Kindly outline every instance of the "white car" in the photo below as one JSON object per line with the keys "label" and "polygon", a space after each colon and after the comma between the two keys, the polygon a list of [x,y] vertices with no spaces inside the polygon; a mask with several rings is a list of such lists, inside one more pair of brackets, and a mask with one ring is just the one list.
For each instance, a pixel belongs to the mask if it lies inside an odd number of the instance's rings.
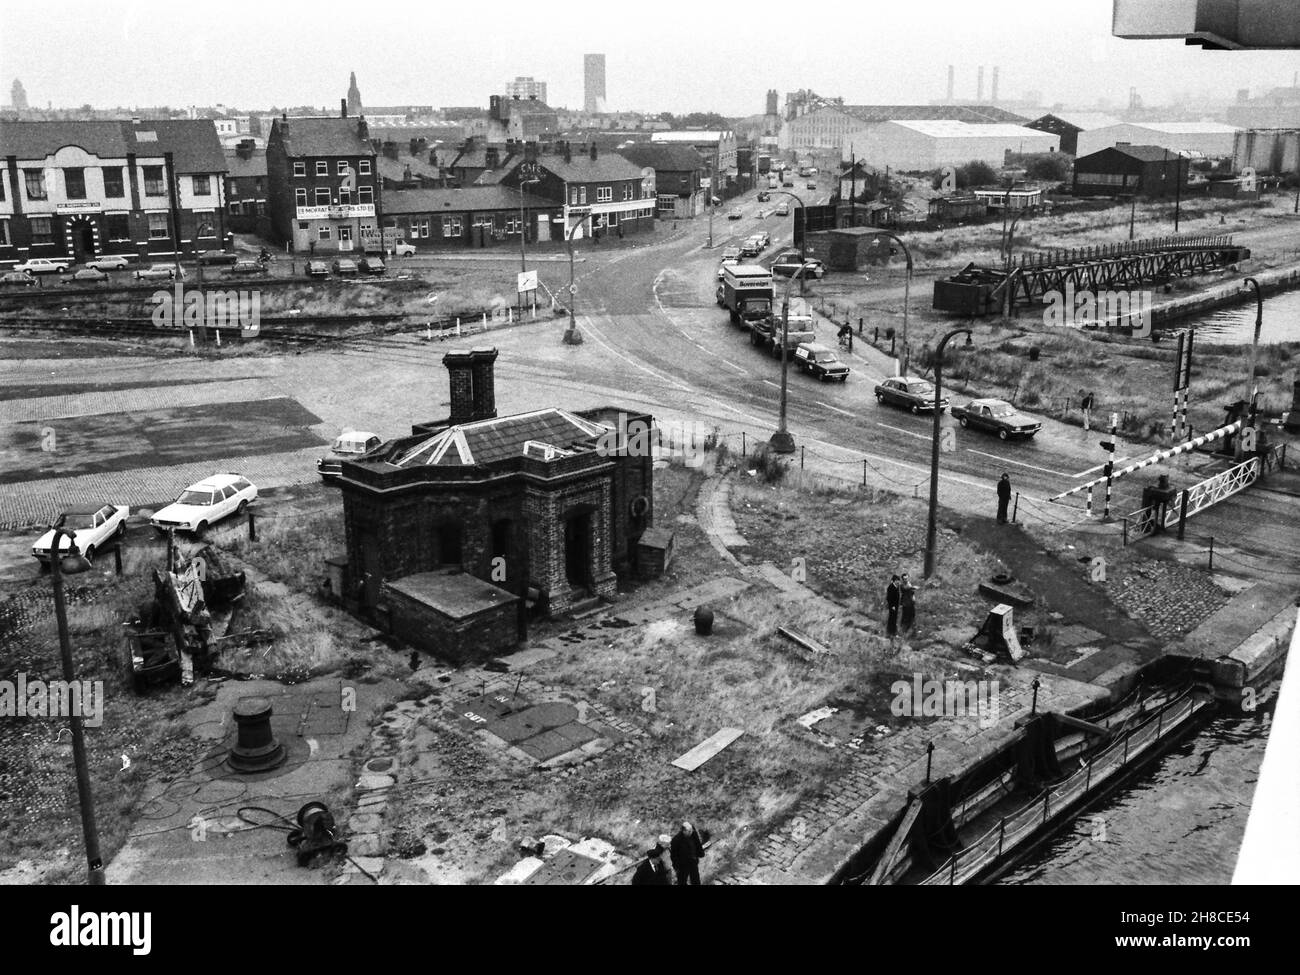
{"label": "white car", "polygon": [[63,274],[69,269],[70,261],[65,259],[31,258],[24,262],[16,265],[13,270],[26,272],[30,274],[37,275],[54,273]]}
{"label": "white car", "polygon": [[378,434],[362,431],[345,431],[332,444],[330,454],[318,460],[317,469],[323,479],[330,480],[341,476],[341,465],[343,461],[357,459],[380,445],[382,441]]}
{"label": "white car", "polygon": [[[80,555],[92,562],[96,552],[113,540],[121,537],[125,532],[129,509],[126,505],[103,504],[105,505],[72,508],[65,511],[61,517],[63,528],[71,533],[71,538],[66,534],[60,537],[59,550],[60,555]],[[32,555],[42,563],[49,563],[53,546],[54,530],[49,530],[34,543]]]}
{"label": "white car", "polygon": [[124,269],[129,266],[129,258],[123,255],[111,255],[109,256],[102,256],[85,262],[87,267],[106,272]]}
{"label": "white car", "polygon": [[408,256],[414,256],[417,252],[416,247],[411,243],[404,241],[398,241],[395,245],[394,250],[394,254],[399,257]]}
{"label": "white car", "polygon": [[175,501],[158,511],[151,520],[152,526],[160,531],[177,530],[201,535],[207,527],[231,515],[242,513],[257,497],[257,487],[237,473],[215,475],[186,488]]}
{"label": "white car", "polygon": [[156,263],[144,268],[134,271],[135,278],[139,280],[158,280],[163,279],[170,280],[176,277],[184,279],[185,275],[184,269],[171,264]]}

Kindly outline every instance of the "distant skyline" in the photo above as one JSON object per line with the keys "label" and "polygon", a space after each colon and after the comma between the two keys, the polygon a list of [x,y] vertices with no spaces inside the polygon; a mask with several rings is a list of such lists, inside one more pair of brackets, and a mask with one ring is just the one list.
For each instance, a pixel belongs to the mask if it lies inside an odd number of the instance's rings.
{"label": "distant skyline", "polygon": [[[1258,93],[1291,84],[1300,64],[1298,52],[1210,52],[1175,41],[1127,41],[1111,37],[1111,0],[990,0],[980,3],[921,0],[889,6],[858,2],[801,9],[765,0],[743,4],[733,18],[703,17],[699,4],[664,0],[632,18],[621,4],[557,1],[547,6],[500,0],[487,15],[433,6],[403,8],[400,17],[360,17],[354,4],[227,0],[216,17],[206,8],[156,2],[93,3],[69,0],[31,17],[0,7],[0,82],[22,79],[32,108],[226,105],[252,109],[306,104],[336,110],[354,70],[366,104],[486,105],[517,74],[546,81],[552,105],[576,110],[583,106],[583,54],[605,53],[608,111],[714,111],[733,117],[762,113],[766,91],[807,88],[854,103],[926,103],[946,96],[948,64],[956,66],[956,98],[975,99],[977,69],[985,67],[985,101],[998,66],[1000,101],[1018,101],[1031,91],[1042,92],[1043,103],[1090,107],[1105,97],[1113,108],[1124,108],[1132,85],[1147,106],[1169,103],[1184,94],[1230,102],[1241,87]],[[648,12],[674,29],[658,30]]]}

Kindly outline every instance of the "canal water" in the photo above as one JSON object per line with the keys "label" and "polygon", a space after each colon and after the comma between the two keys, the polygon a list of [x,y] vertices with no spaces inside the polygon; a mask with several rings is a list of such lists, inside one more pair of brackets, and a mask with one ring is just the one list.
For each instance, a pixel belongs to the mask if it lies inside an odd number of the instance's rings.
{"label": "canal water", "polygon": [[[1252,340],[1257,310],[1256,303],[1252,300],[1248,303],[1218,309],[1171,323],[1174,328],[1194,327],[1197,343],[1234,344],[1249,345]],[[1300,342],[1300,288],[1269,296],[1264,301],[1260,344]]]}
{"label": "canal water", "polygon": [[1274,694],[1253,714],[1220,713],[1195,737],[1185,741],[1127,786],[1087,810],[1070,826],[998,882],[1004,884],[1087,885],[1223,884],[1230,883],[1271,725]]}

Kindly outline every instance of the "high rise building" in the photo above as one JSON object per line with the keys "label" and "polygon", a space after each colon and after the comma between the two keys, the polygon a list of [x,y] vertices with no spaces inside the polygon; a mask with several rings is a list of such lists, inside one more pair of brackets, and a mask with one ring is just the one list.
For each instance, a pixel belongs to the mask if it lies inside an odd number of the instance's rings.
{"label": "high rise building", "polygon": [[361,97],[357,83],[355,72],[350,72],[350,82],[346,98],[348,111],[349,115],[354,117],[361,114],[362,104]]}
{"label": "high rise building", "polygon": [[774,116],[778,114],[778,106],[779,102],[777,90],[772,89],[767,91],[766,97],[765,114],[769,116]]}
{"label": "high rise building", "polygon": [[604,53],[584,54],[584,110],[589,113],[602,113],[606,111],[606,62]]}
{"label": "high rise building", "polygon": [[11,106],[15,111],[20,112],[25,111],[28,107],[27,95],[24,87],[22,83],[19,79],[15,79],[11,88]]}
{"label": "high rise building", "polygon": [[512,81],[505,83],[505,94],[507,98],[518,98],[522,100],[533,98],[540,102],[547,103],[547,82],[536,80],[530,76],[518,76]]}

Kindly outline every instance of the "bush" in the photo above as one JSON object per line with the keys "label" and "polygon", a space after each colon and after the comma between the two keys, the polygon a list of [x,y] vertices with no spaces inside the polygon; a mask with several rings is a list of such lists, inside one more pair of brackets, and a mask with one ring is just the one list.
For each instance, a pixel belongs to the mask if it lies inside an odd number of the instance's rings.
{"label": "bush", "polygon": [[780,483],[784,478],[788,465],[780,460],[780,456],[765,445],[764,445],[754,451],[750,459],[751,468],[757,472],[757,476],[765,483],[770,484]]}
{"label": "bush", "polygon": [[1070,168],[1069,158],[1065,154],[1056,152],[1026,155],[1024,159],[1025,173],[1027,179],[1056,183],[1064,182],[1068,176]]}

